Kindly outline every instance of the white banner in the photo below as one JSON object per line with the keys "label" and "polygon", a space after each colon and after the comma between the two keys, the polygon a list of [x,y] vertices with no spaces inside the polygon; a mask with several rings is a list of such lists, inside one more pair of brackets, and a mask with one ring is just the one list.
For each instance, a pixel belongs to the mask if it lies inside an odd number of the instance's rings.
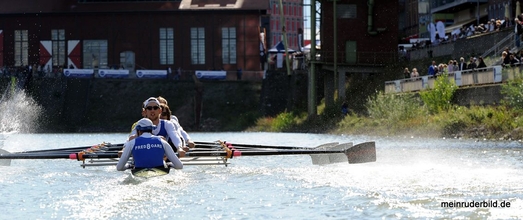
{"label": "white banner", "polygon": [[493,66],[494,82],[498,83],[501,82],[502,82],[502,67],[498,65],[499,66]]}
{"label": "white banner", "polygon": [[94,75],[94,70],[92,69],[65,69],[64,68],[63,73],[65,77],[80,78],[92,78]]}
{"label": "white banner", "polygon": [[167,71],[165,70],[137,70],[136,72],[136,76],[139,78],[167,78]]}
{"label": "white banner", "polygon": [[226,78],[227,72],[225,71],[201,71],[197,70],[196,72],[195,70],[195,74],[198,79],[202,79],[217,80],[225,80]]}
{"label": "white banner", "polygon": [[103,69],[101,70],[99,70],[98,75],[102,78],[128,78],[129,74],[129,70],[125,70],[123,69],[119,70]]}

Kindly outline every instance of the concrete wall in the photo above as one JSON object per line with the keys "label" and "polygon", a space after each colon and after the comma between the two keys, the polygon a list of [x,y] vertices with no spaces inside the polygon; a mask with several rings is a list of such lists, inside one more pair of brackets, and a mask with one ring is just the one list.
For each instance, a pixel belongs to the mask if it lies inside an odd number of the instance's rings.
{"label": "concrete wall", "polygon": [[[416,49],[409,52],[410,60],[418,60],[423,59],[430,58],[429,51],[432,51],[432,57],[450,56],[454,59],[459,60],[460,56],[461,57],[467,58],[471,56],[480,56],[486,51],[490,49],[503,39],[513,32],[513,28],[509,28],[504,30],[492,33],[485,34],[472,37],[464,39],[458,39],[457,41],[453,42],[425,48],[420,49]],[[498,48],[494,51],[490,55],[500,56],[501,50],[508,46],[511,48],[513,47],[513,39],[505,43]]]}
{"label": "concrete wall", "polygon": [[[144,100],[152,96],[163,96],[168,100],[170,108],[177,117],[186,130],[194,131],[199,130],[214,131],[238,129],[255,120],[260,109],[261,82],[233,81],[212,81],[202,82],[202,98],[203,108],[201,112],[201,123],[196,125],[195,100],[197,94],[195,83],[191,81],[177,81],[161,79],[81,79],[59,78],[36,78],[28,86],[27,91],[44,109],[40,122],[41,132],[127,132],[135,121],[141,118],[141,106]],[[4,91],[7,80],[3,77],[0,91]]]}
{"label": "concrete wall", "polygon": [[498,105],[503,98],[503,96],[501,93],[501,84],[495,85],[490,85],[471,87],[458,89],[455,93],[453,101],[455,104],[463,106],[478,105]]}

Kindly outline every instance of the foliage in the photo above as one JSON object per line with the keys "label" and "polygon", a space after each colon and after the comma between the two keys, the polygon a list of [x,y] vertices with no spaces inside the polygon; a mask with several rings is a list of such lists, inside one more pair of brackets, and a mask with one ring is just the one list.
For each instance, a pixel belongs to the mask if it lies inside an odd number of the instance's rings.
{"label": "foliage", "polygon": [[421,98],[427,107],[430,113],[437,113],[444,110],[449,110],[452,105],[451,103],[454,93],[458,87],[455,83],[453,79],[450,80],[447,73],[444,73],[436,78],[434,82],[434,88],[432,89],[421,91],[420,94]]}
{"label": "foliage", "polygon": [[369,116],[369,117],[377,119],[386,119],[394,123],[400,121],[409,119],[421,114],[424,114],[424,110],[420,106],[421,102],[417,96],[413,93],[403,94],[384,94],[383,92],[379,92],[374,96],[369,97],[365,106],[366,106]]}
{"label": "foliage", "polygon": [[523,109],[523,79],[516,79],[508,81],[508,83],[502,85],[501,92],[504,96],[504,100],[503,98],[502,103],[503,104],[510,107],[515,108]]}

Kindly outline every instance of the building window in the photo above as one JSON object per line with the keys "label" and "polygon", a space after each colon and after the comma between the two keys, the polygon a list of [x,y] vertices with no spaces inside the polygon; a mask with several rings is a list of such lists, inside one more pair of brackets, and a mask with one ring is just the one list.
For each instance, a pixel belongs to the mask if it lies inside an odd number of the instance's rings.
{"label": "building window", "polygon": [[160,64],[163,65],[170,65],[174,64],[174,45],[173,28],[160,28],[159,38],[160,42],[160,49],[159,47],[160,55]]}
{"label": "building window", "polygon": [[356,4],[338,4],[336,10],[337,14],[337,18],[344,18],[353,19],[357,18],[357,8]]}
{"label": "building window", "polygon": [[83,60],[84,68],[89,69],[108,68],[108,45],[107,40],[83,40]]}
{"label": "building window", "polygon": [[204,28],[200,27],[198,28],[191,28],[191,60],[192,64],[205,64],[205,33]]}
{"label": "building window", "polygon": [[52,50],[53,60],[52,58],[53,64],[53,66],[60,66],[64,67],[66,63],[66,56],[65,35],[65,30],[63,29],[53,29],[52,31],[51,29]]}
{"label": "building window", "polygon": [[28,64],[28,30],[15,30],[15,35],[14,33],[15,41],[14,39],[15,45],[14,51],[15,59],[15,66],[27,66]]}
{"label": "building window", "polygon": [[236,31],[235,27],[224,27],[226,28],[222,28],[222,54],[223,64],[236,64],[236,60],[237,56],[236,52]]}

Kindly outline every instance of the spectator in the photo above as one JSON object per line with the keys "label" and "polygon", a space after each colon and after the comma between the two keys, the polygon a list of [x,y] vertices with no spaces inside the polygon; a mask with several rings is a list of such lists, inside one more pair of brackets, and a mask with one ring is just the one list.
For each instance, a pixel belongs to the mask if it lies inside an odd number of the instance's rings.
{"label": "spectator", "polygon": [[416,68],[412,68],[411,77],[412,78],[420,77],[419,76],[419,74]]}
{"label": "spectator", "polygon": [[431,76],[432,76],[436,75],[437,71],[437,69],[436,62],[433,60],[431,65],[429,66],[428,71],[428,75]]}
{"label": "spectator", "polygon": [[510,66],[513,67],[519,64],[520,62],[520,60],[516,58],[514,54],[510,54],[512,55],[509,55],[510,62]]}
{"label": "spectator", "polygon": [[467,65],[464,58],[462,56],[460,59],[459,70],[462,71],[467,70]]}
{"label": "spectator", "polygon": [[453,60],[449,60],[447,68],[447,72],[450,73],[454,72],[454,64]]}
{"label": "spectator", "polygon": [[348,110],[348,104],[345,102],[343,102],[341,109],[342,115],[345,116],[347,115],[349,111]]}
{"label": "spectator", "polygon": [[176,80],[179,80],[181,76],[181,73],[182,71],[180,66],[176,71],[176,75],[175,73],[174,78]]}
{"label": "spectator", "polygon": [[469,61],[469,63],[467,67],[467,69],[474,70],[477,68],[476,59],[475,57],[471,57]]}
{"label": "spectator", "polygon": [[404,72],[404,78],[410,78],[411,74],[408,68],[409,67],[405,67]]}
{"label": "spectator", "polygon": [[515,19],[515,26],[514,30],[515,34],[515,46],[519,49],[521,45],[521,41],[520,36],[523,32],[523,19],[522,15],[517,15],[517,16]]}
{"label": "spectator", "polygon": [[167,68],[167,77],[168,79],[171,75],[172,77],[172,70],[170,66],[168,67]]}
{"label": "spectator", "polygon": [[453,60],[453,69],[454,73],[455,71],[459,71],[460,70],[457,60]]}
{"label": "spectator", "polygon": [[480,56],[478,59],[478,63],[477,67],[478,69],[482,68],[486,68],[487,67],[482,57]]}
{"label": "spectator", "polygon": [[242,78],[242,70],[240,67],[237,71],[237,80],[241,80]]}
{"label": "spectator", "polygon": [[502,54],[501,58],[501,62],[503,67],[508,67],[510,64],[510,58],[507,52],[508,51],[503,51]]}

